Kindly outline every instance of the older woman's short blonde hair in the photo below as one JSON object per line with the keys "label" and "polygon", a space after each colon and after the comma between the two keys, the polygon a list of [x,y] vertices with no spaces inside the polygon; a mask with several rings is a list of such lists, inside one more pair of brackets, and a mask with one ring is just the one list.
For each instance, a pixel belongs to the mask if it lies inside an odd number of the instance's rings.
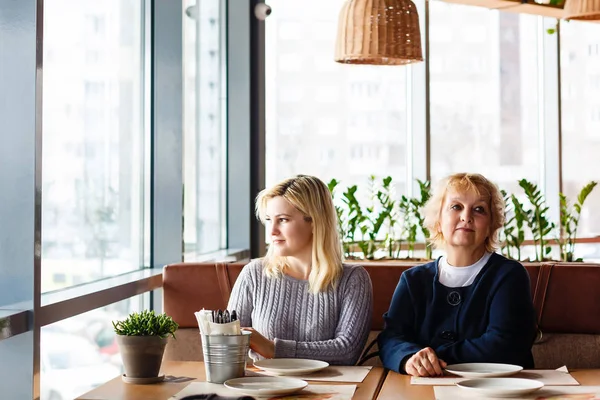
{"label": "older woman's short blonde hair", "polygon": [[505,202],[501,192],[496,185],[480,174],[458,173],[449,176],[441,180],[433,191],[432,196],[426,204],[424,208],[425,219],[424,220],[425,227],[429,230],[430,236],[429,241],[436,248],[444,248],[445,244],[445,240],[442,233],[440,224],[441,212],[446,195],[450,191],[454,191],[460,193],[465,193],[472,192],[487,199],[491,216],[490,229],[490,233],[485,242],[486,251],[491,252],[495,251],[499,246],[499,232],[504,223],[505,217]]}
{"label": "older woman's short blonde hair", "polygon": [[[266,211],[268,200],[280,196],[284,198],[303,214],[306,220],[312,222],[312,261],[311,270],[308,281],[311,293],[316,293],[324,291],[331,287],[335,287],[343,272],[341,243],[339,236],[337,216],[333,202],[332,196],[326,184],[317,177],[304,175],[297,175],[260,192],[256,200],[256,215],[264,224],[266,220]],[[265,273],[269,276],[276,276],[281,274],[287,265],[286,257],[275,256],[273,246],[269,246],[269,250],[263,260]]]}

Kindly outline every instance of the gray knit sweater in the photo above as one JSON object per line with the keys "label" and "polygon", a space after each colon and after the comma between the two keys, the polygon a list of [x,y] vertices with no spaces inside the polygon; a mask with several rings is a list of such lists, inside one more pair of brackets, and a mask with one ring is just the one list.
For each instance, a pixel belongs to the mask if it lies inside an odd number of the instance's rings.
{"label": "gray knit sweater", "polygon": [[310,293],[308,281],[296,279],[284,274],[277,278],[269,278],[263,272],[262,260],[254,260],[244,267],[234,286],[229,300],[228,309],[237,311],[242,327],[252,327],[264,336],[275,342],[275,358],[293,358],[316,359],[339,365],[354,365],[360,356],[370,330],[372,314],[372,286],[369,275],[362,266],[343,264],[343,274],[336,288],[315,294]]}

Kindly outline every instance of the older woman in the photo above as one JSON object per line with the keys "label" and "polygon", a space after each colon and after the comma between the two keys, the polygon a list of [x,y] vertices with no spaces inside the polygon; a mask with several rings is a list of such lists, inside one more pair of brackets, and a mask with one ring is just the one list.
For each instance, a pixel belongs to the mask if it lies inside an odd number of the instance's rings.
{"label": "older woman", "polygon": [[227,308],[237,310],[242,325],[253,332],[250,345],[253,355],[268,358],[302,358],[323,360],[333,364],[352,365],[357,361],[362,351],[370,329],[372,310],[372,285],[368,274],[362,266],[342,264],[341,244],[338,234],[337,218],[331,195],[326,185],[315,176],[298,175],[261,192],[257,197],[256,208],[258,217],[267,225],[271,243],[266,256],[262,259],[255,260],[244,267],[233,288]]}
{"label": "older woman", "polygon": [[503,225],[505,203],[497,187],[482,175],[461,173],[447,177],[439,184],[425,208],[425,224],[431,233],[431,242],[445,251],[445,255],[433,262],[410,269],[403,273],[393,296],[389,310],[384,316],[385,327],[379,338],[380,356],[386,368],[415,376],[440,376],[447,364],[474,362],[508,363],[530,368],[534,365],[531,349],[535,336],[535,315],[531,297],[529,276],[523,265],[493,252],[498,247],[498,231]]}

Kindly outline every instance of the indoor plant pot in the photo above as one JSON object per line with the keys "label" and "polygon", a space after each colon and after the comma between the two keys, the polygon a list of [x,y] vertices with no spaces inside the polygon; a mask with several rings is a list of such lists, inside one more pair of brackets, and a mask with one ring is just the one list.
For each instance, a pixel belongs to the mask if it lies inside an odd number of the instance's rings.
{"label": "indoor plant pot", "polygon": [[174,333],[179,326],[171,318],[165,314],[156,315],[154,311],[146,311],[138,313],[132,313],[125,320],[113,322],[113,326],[117,335],[117,341],[120,351],[125,371],[124,379],[137,383],[151,383],[160,380],[159,373],[166,344],[169,336],[175,337]]}

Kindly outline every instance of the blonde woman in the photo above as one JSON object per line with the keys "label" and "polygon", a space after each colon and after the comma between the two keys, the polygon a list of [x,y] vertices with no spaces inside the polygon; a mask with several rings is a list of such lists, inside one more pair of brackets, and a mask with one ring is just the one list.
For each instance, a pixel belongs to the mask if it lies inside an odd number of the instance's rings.
{"label": "blonde woman", "polygon": [[447,364],[475,362],[504,363],[521,365],[525,368],[533,368],[534,364],[531,349],[535,336],[535,316],[530,291],[529,275],[523,266],[494,252],[498,245],[498,231],[503,226],[505,205],[501,193],[495,185],[480,174],[459,173],[442,180],[425,208],[425,224],[431,233],[433,246],[444,249],[445,255],[433,262],[410,269],[403,273],[393,296],[389,310],[384,316],[385,326],[379,337],[380,356],[385,367],[395,371],[415,376],[441,376]]}
{"label": "blonde woman", "polygon": [[256,214],[266,226],[271,242],[267,255],[246,265],[234,285],[228,307],[237,311],[242,326],[252,332],[250,347],[254,358],[298,358],[323,360],[331,364],[352,365],[356,363],[365,344],[370,329],[372,310],[372,285],[368,274],[362,266],[342,264],[341,242],[338,235],[337,218],[331,195],[326,185],[314,176],[298,175],[261,192],[256,199]]}

